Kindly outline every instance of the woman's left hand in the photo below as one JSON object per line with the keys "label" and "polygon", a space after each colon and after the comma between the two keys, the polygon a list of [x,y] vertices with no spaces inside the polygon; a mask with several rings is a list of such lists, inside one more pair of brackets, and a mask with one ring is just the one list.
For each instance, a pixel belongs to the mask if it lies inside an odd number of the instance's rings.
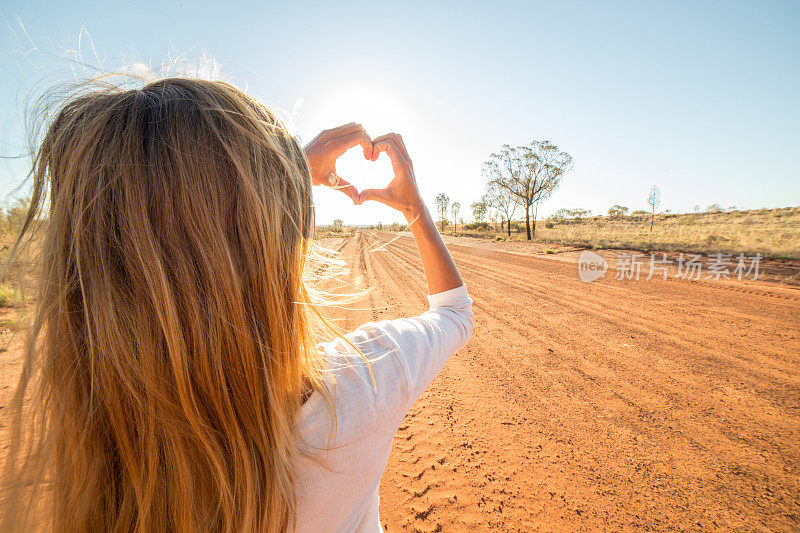
{"label": "woman's left hand", "polygon": [[361,145],[366,159],[371,161],[373,157],[373,143],[362,126],[356,123],[352,123],[323,131],[309,143],[304,149],[309,165],[313,185],[324,185],[343,191],[355,204],[358,200],[360,194],[355,187],[337,175],[335,167],[336,160],[348,150],[355,146]]}

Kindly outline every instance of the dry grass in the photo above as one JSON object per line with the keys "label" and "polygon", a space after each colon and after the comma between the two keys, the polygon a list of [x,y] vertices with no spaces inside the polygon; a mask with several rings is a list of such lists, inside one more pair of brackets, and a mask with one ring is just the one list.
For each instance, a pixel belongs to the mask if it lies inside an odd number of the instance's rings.
{"label": "dry grass", "polygon": [[0,210],[0,352],[5,352],[13,342],[25,332],[29,324],[30,312],[36,290],[39,263],[38,258],[40,247],[38,236],[41,232],[33,232],[30,239],[25,239],[15,257],[11,258],[11,252],[19,234],[27,205],[25,200],[5,209]]}
{"label": "dry grass", "polygon": [[[568,219],[561,221],[538,221],[535,241],[598,248],[627,249],[649,251],[681,251],[699,253],[724,253],[753,255],[760,252],[764,257],[800,259],[800,206],[787,208],[703,213],[671,214],[656,214],[652,233],[650,233],[650,216],[636,215],[616,219],[600,216],[580,220]],[[498,232],[489,231],[475,235],[489,238],[509,239]],[[523,223],[520,234],[512,232],[511,240],[525,239]]]}

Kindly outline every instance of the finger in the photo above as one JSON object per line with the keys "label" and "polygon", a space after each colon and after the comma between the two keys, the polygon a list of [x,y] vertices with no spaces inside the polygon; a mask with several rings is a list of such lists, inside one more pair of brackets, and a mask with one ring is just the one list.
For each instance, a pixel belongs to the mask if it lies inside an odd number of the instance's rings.
{"label": "finger", "polygon": [[309,142],[308,141],[307,146],[311,146],[321,141],[326,137],[331,135],[335,131],[345,128],[349,127],[356,124],[352,122],[350,123],[333,128],[329,129],[325,129],[321,131]]}
{"label": "finger", "polygon": [[385,189],[366,189],[360,192],[358,199],[357,206],[363,204],[363,202],[371,200],[372,201],[378,201],[384,203],[388,195],[388,191]]}
{"label": "finger", "polygon": [[363,126],[359,123],[353,122],[330,129],[323,132],[324,136],[323,142],[327,142],[351,134],[358,131],[364,131],[365,133]]}
{"label": "finger", "polygon": [[376,143],[374,143],[373,160],[376,160],[381,152],[386,152],[390,159],[393,169],[396,174],[402,171],[404,165],[410,165],[393,139],[390,138]]}
{"label": "finger", "polygon": [[337,157],[341,155],[354,146],[361,145],[365,158],[369,160],[373,160],[373,142],[362,126],[350,132],[333,138],[327,141],[325,147],[331,149]]}
{"label": "finger", "polygon": [[328,186],[332,188],[340,191],[352,199],[352,201],[357,204],[359,199],[359,191],[350,183],[332,172],[329,177]]}
{"label": "finger", "polygon": [[401,135],[396,133],[390,133],[390,134],[404,154],[407,160],[411,160],[407,149],[403,139]]}
{"label": "finger", "polygon": [[319,135],[333,136],[337,135],[341,133],[348,133],[354,130],[358,124],[354,122],[352,122],[324,130]]}
{"label": "finger", "polygon": [[373,139],[373,143],[381,142],[387,140],[392,140],[396,144],[398,148],[401,152],[406,160],[411,164],[411,159],[403,140],[401,135],[394,133],[390,133],[378,137]]}

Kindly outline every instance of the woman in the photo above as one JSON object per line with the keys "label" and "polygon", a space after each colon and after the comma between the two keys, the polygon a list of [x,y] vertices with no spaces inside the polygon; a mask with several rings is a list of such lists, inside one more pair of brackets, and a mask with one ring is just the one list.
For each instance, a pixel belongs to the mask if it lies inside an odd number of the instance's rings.
{"label": "woman", "polygon": [[[112,88],[88,91],[65,104],[48,129],[34,163],[34,196],[25,229],[40,225],[44,234],[41,278],[33,336],[14,403],[15,420],[6,472],[2,530],[28,530],[32,525],[63,531],[379,531],[378,486],[395,432],[410,407],[452,354],[468,340],[472,329],[471,300],[417,190],[411,162],[400,135],[390,134],[372,140],[357,123],[322,132],[303,151],[271,111],[228,84],[201,80],[165,79],[128,92]],[[314,304],[307,274],[317,268],[308,261],[314,231],[311,185],[333,185],[359,204],[372,199],[398,210],[406,217],[418,246],[429,290],[430,310],[417,317],[368,324],[342,337],[325,328],[332,341],[315,344],[325,323]],[[396,175],[386,188],[359,192],[334,174],[336,157],[359,144],[370,161],[387,152]],[[38,222],[49,193],[46,222]]]}

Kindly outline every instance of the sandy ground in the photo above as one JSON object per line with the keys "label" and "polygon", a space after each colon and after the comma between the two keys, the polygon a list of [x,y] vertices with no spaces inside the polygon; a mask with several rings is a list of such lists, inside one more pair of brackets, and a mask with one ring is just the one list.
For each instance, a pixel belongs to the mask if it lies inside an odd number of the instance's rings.
{"label": "sandy ground", "polygon": [[[564,248],[549,256],[537,248],[448,237],[448,244],[474,299],[475,333],[469,344],[458,352],[411,410],[396,437],[381,489],[381,516],[387,531],[620,531],[641,530],[800,531],[800,289],[784,283],[661,280],[619,281],[610,276],[590,284],[578,280],[575,252]],[[416,314],[426,310],[424,278],[412,238],[365,231],[327,244],[342,251],[351,268],[349,278],[356,285],[374,287],[364,302],[339,315],[340,324],[350,329],[370,320]],[[0,416],[19,369],[19,350],[0,352]],[[791,264],[787,276],[798,278]]]}
{"label": "sandy ground", "polygon": [[[535,255],[450,237],[448,244],[474,300],[475,328],[471,343],[458,352],[411,410],[396,437],[381,489],[381,512],[386,531],[568,531],[689,530],[792,531],[800,526],[800,289],[775,283],[662,280],[618,281],[612,275],[590,284],[579,281],[575,254]],[[360,233],[335,245],[352,264],[354,282],[375,287],[364,310],[345,313],[343,326],[354,327],[364,321],[419,313],[426,308],[424,279],[412,238],[403,235],[384,247],[394,234]]]}

